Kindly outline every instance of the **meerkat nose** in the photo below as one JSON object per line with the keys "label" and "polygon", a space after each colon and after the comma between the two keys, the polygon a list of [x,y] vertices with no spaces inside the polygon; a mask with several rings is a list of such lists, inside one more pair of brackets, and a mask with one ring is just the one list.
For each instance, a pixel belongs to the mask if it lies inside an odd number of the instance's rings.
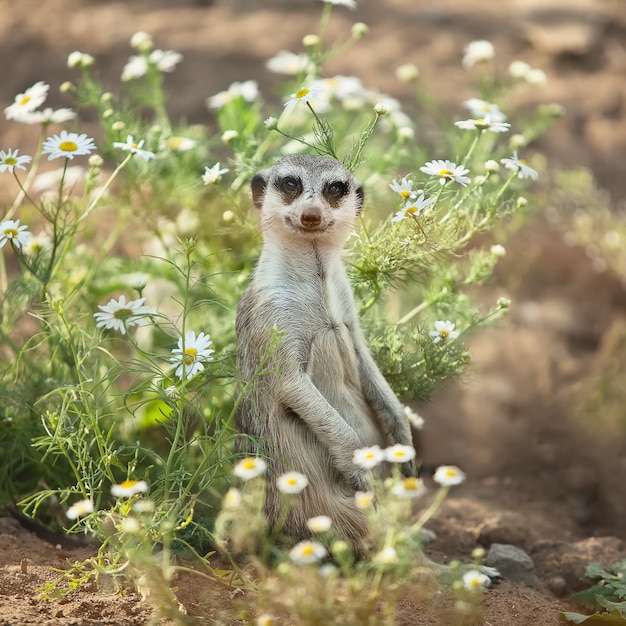
{"label": "meerkat nose", "polygon": [[300,216],[300,222],[304,228],[314,228],[320,225],[322,221],[322,212],[320,208],[314,206],[310,206],[303,210]]}

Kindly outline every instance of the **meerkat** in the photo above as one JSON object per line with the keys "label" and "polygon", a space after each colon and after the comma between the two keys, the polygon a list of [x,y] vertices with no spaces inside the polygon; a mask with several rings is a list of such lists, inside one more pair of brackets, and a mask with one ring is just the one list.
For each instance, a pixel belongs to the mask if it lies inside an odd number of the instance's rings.
{"label": "meerkat", "polygon": [[[329,515],[336,530],[358,547],[369,532],[364,515],[354,504],[354,491],[367,489],[366,471],[353,463],[354,450],[374,445],[412,444],[410,428],[404,409],[378,368],[368,348],[359,323],[355,302],[342,259],[343,247],[363,207],[364,195],[362,187],[346,167],[333,158],[293,155],[281,159],[274,166],[255,175],[251,181],[252,199],[261,214],[263,248],[251,282],[238,303],[236,322],[238,371],[247,386],[235,422],[247,445],[246,452],[265,457],[269,468],[265,510],[271,525],[281,519],[280,499],[273,478],[284,471],[297,471],[308,477],[309,484],[286,513],[283,530],[300,539],[308,535],[306,520],[317,515]],[[279,342],[262,372],[258,371],[263,360],[270,353],[271,329],[280,334]]]}

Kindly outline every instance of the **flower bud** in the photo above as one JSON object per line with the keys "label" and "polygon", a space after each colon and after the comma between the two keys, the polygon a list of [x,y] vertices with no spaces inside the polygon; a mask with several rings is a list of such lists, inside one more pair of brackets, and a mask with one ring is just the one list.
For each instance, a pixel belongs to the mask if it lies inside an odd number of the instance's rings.
{"label": "flower bud", "polygon": [[134,33],[131,39],[131,46],[141,52],[147,52],[151,51],[153,46],[153,42],[151,37],[148,33],[141,31]]}
{"label": "flower bud", "polygon": [[264,125],[267,130],[276,130],[278,127],[278,122],[277,118],[273,117],[269,117],[264,121]]}
{"label": "flower bud", "polygon": [[377,115],[381,116],[381,117],[388,114],[389,113],[389,109],[387,105],[381,102],[377,102],[374,106],[374,111],[375,111]]}
{"label": "flower bud", "polygon": [[309,48],[314,48],[320,45],[320,39],[318,35],[314,34],[308,34],[303,37],[302,42],[304,47]]}
{"label": "flower bud", "polygon": [[399,81],[407,83],[415,81],[419,75],[419,70],[416,65],[411,63],[407,63],[397,67],[395,72],[396,76]]}
{"label": "flower bud", "polygon": [[366,35],[369,31],[369,27],[365,24],[361,22],[356,22],[352,27],[352,36],[356,39],[360,39]]}

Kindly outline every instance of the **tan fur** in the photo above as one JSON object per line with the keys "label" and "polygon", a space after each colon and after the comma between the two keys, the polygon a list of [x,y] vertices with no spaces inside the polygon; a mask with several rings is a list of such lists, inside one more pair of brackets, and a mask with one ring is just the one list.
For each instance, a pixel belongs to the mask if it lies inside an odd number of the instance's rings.
{"label": "tan fur", "polygon": [[[366,488],[364,471],[352,462],[354,449],[377,444],[383,447],[397,443],[411,445],[410,429],[403,408],[375,364],[363,338],[351,289],[341,257],[343,247],[362,205],[363,195],[360,184],[343,165],[334,159],[299,155],[282,159],[270,169],[257,174],[252,181],[253,199],[261,211],[264,246],[252,281],[242,297],[237,310],[238,366],[243,381],[250,383],[237,415],[238,430],[253,437],[241,439],[247,452],[265,457],[269,464],[266,512],[272,524],[280,518],[280,504],[274,478],[284,471],[295,470],[307,475],[309,484],[286,516],[285,531],[299,538],[307,536],[306,519],[321,514],[330,516],[336,529],[358,546],[368,531],[364,516],[353,504],[354,491]],[[268,353],[272,327],[283,335],[263,374],[257,375],[260,362]]]}

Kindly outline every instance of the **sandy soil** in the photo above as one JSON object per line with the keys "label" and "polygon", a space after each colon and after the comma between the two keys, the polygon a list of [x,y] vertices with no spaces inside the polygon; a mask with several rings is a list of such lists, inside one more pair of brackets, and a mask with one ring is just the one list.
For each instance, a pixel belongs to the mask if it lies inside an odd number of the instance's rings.
{"label": "sandy soil", "polygon": [[[436,560],[467,559],[475,546],[509,542],[526,550],[534,558],[539,584],[536,590],[507,579],[484,596],[482,624],[496,626],[548,626],[559,624],[558,611],[570,606],[567,597],[581,586],[580,577],[590,559],[608,564],[626,556],[626,437],[601,415],[584,416],[581,410],[608,362],[626,363],[624,348],[625,277],[595,272],[585,250],[566,245],[561,229],[538,216],[514,237],[498,267],[496,283],[478,295],[489,301],[502,294],[513,298],[511,313],[505,325],[476,335],[471,346],[475,366],[471,378],[417,409],[426,419],[421,452],[426,463],[456,462],[469,474],[468,482],[456,490],[430,525],[439,538],[427,549]],[[515,93],[516,106],[556,100],[566,106],[569,114],[535,147],[545,153],[551,168],[589,166],[616,208],[626,197],[626,80],[626,14],[621,0],[524,0],[490,1],[362,0],[356,13],[339,8],[330,31],[348,29],[355,19],[370,25],[368,40],[333,64],[329,71],[362,76],[368,83],[400,97],[405,94],[392,73],[398,64],[413,61],[444,107],[457,112],[461,99],[472,96],[459,63],[465,44],[484,37],[494,42],[502,68],[518,57],[546,71],[548,85]],[[272,78],[261,62],[282,48],[297,50],[302,36],[313,30],[321,4],[275,0],[109,2],[70,0],[25,0],[12,4],[0,13],[0,56],[7,60],[0,70],[0,106],[8,106],[15,94],[42,78],[56,86],[68,78],[65,59],[74,48],[96,55],[104,81],[115,84],[129,52],[128,41],[136,30],[150,31],[159,46],[178,50],[186,57],[181,67],[167,79],[173,113],[198,123],[211,123],[203,100],[236,80],[254,78],[269,86]],[[114,595],[110,589],[85,588],[62,601],[37,601],[35,591],[51,575],[50,568],[85,557],[85,550],[59,549],[25,530],[11,518],[0,518],[0,625],[137,625],[149,622],[150,610],[136,595]],[[220,623],[220,610],[232,602],[232,590],[197,579],[176,580],[180,600],[199,623]],[[450,617],[417,603],[410,591],[400,606],[399,625],[450,624]],[[23,127],[0,121],[1,145],[15,147],[29,139]],[[51,95],[52,106],[65,106],[61,95]]]}

